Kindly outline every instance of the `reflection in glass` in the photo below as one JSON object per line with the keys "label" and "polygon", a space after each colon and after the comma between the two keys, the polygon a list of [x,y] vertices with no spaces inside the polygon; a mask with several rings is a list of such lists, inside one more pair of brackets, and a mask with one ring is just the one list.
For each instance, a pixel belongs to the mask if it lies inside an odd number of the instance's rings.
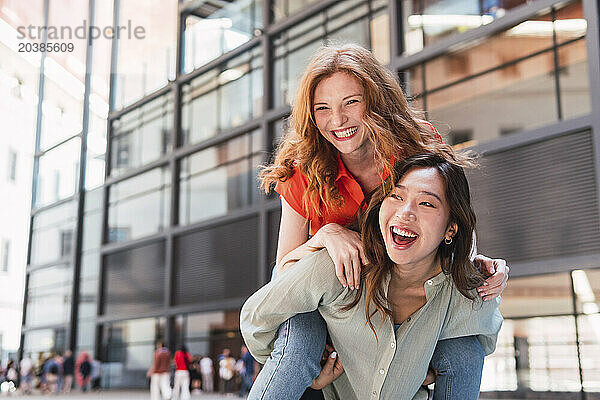
{"label": "reflection in glass", "polygon": [[505,318],[509,318],[566,314],[571,314],[573,309],[570,278],[568,273],[559,273],[561,274],[538,275],[534,277],[511,279],[511,284],[507,286],[503,294],[500,310]]}
{"label": "reflection in glass", "polygon": [[191,81],[191,83],[183,88],[182,127],[182,140],[184,144],[195,143],[216,135],[219,131],[238,126],[262,114],[262,89],[263,85],[262,76],[262,60],[259,47],[255,47],[253,50],[224,64],[221,68],[212,70]]}
{"label": "reflection in glass", "polygon": [[275,21],[282,19],[295,13],[305,8],[311,4],[318,2],[315,0],[273,0],[272,9]]}
{"label": "reflection in glass", "polygon": [[71,254],[73,234],[75,223],[75,202],[69,202],[38,213],[33,217],[31,241],[31,257],[30,261],[31,265],[35,265],[46,264],[68,256]]}
{"label": "reflection in glass", "polygon": [[562,113],[563,119],[567,119],[591,113],[590,94],[590,88],[588,70],[588,61],[586,45],[584,38],[558,48],[558,55],[560,90]]}
{"label": "reflection in glass", "polygon": [[146,104],[127,113],[113,123],[113,138],[111,143],[112,147],[111,176],[117,176],[130,169],[144,165],[161,157],[171,148],[171,133],[173,129],[173,104],[171,95],[167,94]]}
{"label": "reflection in glass", "polygon": [[254,36],[257,29],[262,29],[262,0],[239,0],[231,2],[219,2],[201,5],[188,16],[185,21],[185,34],[184,38],[185,48],[185,59],[184,72],[190,72],[223,54],[247,42]]}
{"label": "reflection in glass", "polygon": [[26,325],[31,326],[39,326],[64,323],[68,323],[71,304],[72,280],[72,267],[67,264],[61,264],[35,271],[33,271],[29,274],[29,283],[27,299]]}
{"label": "reflection in glass", "polygon": [[405,29],[405,54],[413,54],[423,49],[423,47],[458,32],[464,32],[488,24],[494,20],[503,16],[511,9],[525,4],[532,0],[496,1],[464,0],[407,0],[402,2],[403,22]]}
{"label": "reflection in glass", "polygon": [[35,203],[38,208],[55,202],[73,195],[76,189],[79,171],[80,138],[76,137],[44,154],[39,160],[39,172],[37,178],[37,182],[36,199]]}
{"label": "reflection in glass", "polygon": [[51,351],[63,353],[67,346],[66,339],[66,328],[55,328],[53,329],[43,329],[24,332],[24,345],[23,347],[24,355],[30,355],[33,361],[35,361],[41,353]]}
{"label": "reflection in glass", "polygon": [[353,2],[340,2],[320,13],[291,27],[274,39],[274,103],[275,107],[287,104],[291,104],[299,83],[300,75],[317,50],[324,44],[342,45],[348,43],[357,43],[371,49],[378,60],[386,65],[389,61],[389,31],[387,13],[387,2],[379,0],[363,1]]}
{"label": "reflection in glass", "polygon": [[165,321],[163,317],[158,319],[142,319],[111,323],[104,326],[102,346],[105,357],[103,361],[103,383],[110,387],[145,387],[146,383],[145,373],[152,364],[156,341],[160,339],[164,340],[165,330]]}
{"label": "reflection in glass", "polygon": [[48,38],[49,42],[64,44],[73,43],[73,52],[47,52],[44,65],[44,92],[42,116],[42,128],[40,140],[40,149],[45,149],[71,136],[81,133],[83,125],[83,103],[85,88],[86,40],[79,38],[73,33],[86,20],[89,26],[88,16],[88,2],[80,1],[69,3],[69,12],[65,13],[59,2],[49,2],[48,26],[61,27],[61,36],[57,39]]}
{"label": "reflection in glass", "polygon": [[116,242],[128,240],[152,234],[163,230],[169,223],[170,193],[170,175],[168,169],[154,169],[148,172],[118,183],[111,186],[109,190],[109,221],[108,242]]}
{"label": "reflection in glass", "polygon": [[180,185],[180,209],[179,220],[180,224],[187,224],[227,213],[229,211],[246,207],[254,201],[258,201],[258,183],[254,180],[258,166],[262,161],[260,141],[260,130],[230,140],[225,143],[202,151],[182,160],[181,164]]}
{"label": "reflection in glass", "polygon": [[119,16],[120,26],[131,26],[130,31],[122,31],[118,45],[115,109],[122,108],[163,86],[175,77],[175,69],[178,4],[178,0],[166,0],[152,3],[151,8],[146,0],[130,0],[120,2]]}
{"label": "reflection in glass", "polygon": [[453,130],[472,131],[473,143],[486,142],[505,134],[549,124],[558,120],[554,73],[554,55],[550,51],[542,54],[471,79],[442,90],[436,91],[427,96],[427,104],[430,121],[447,123]]}
{"label": "reflection in glass", "polygon": [[[91,80],[89,107],[89,119],[87,145],[87,152],[85,185],[86,191],[99,186],[104,182],[105,166],[105,160],[109,93],[111,46],[111,40],[103,37],[93,40],[93,64]],[[113,11],[113,3],[95,2],[95,25],[100,26],[107,26],[112,25]]]}
{"label": "reflection in glass", "polygon": [[[596,313],[578,317],[578,324],[581,355],[581,361],[583,377],[583,387],[586,392],[600,392],[600,366],[597,364],[600,359],[600,315],[597,311]],[[599,275],[596,272],[596,277]]]}
{"label": "reflection in glass", "polygon": [[215,361],[224,348],[230,348],[235,357],[242,343],[241,336],[239,330],[239,310],[231,310],[229,311],[223,311],[202,313],[176,316],[175,323],[177,333],[176,338],[178,344],[184,344],[192,355],[207,355]]}
{"label": "reflection in glass", "polygon": [[486,357],[482,383],[482,391],[499,390],[548,392],[576,392],[582,390],[579,379],[578,362],[574,318],[570,316],[533,318],[511,320],[505,320],[499,336],[498,350],[490,356]]}

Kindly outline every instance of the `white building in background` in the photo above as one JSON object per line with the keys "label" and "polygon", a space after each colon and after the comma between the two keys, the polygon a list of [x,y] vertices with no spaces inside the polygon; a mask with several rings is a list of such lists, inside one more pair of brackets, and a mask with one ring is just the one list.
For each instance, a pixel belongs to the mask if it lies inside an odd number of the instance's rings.
{"label": "white building in background", "polygon": [[13,28],[0,18],[0,351],[3,367],[10,353],[15,353],[19,349],[27,251],[31,201],[31,189],[36,117],[38,99],[39,57],[20,54],[13,51],[9,41],[16,39],[11,34]]}

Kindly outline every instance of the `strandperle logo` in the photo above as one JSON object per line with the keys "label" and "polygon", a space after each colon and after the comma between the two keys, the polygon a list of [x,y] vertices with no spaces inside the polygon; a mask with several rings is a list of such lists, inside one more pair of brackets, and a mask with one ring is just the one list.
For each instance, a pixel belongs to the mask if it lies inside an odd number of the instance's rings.
{"label": "strandperle logo", "polygon": [[88,26],[87,20],[83,20],[81,24],[76,26],[40,26],[30,25],[17,27],[17,39],[23,39],[28,38],[32,40],[42,40],[46,31],[47,33],[47,40],[54,40],[85,39],[89,37],[96,39],[103,37],[107,39],[117,38],[138,39],[144,39],[146,35],[145,27],[141,26],[133,26],[132,21],[128,20],[126,25],[112,26],[111,25],[102,27],[92,25]]}

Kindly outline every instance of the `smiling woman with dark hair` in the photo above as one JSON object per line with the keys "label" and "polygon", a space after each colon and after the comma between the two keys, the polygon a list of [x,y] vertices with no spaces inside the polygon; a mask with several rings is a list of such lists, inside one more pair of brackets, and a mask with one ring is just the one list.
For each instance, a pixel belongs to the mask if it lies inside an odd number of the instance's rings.
{"label": "smiling woman with dark hair", "polygon": [[[297,261],[300,268],[291,268],[249,298],[241,312],[241,330],[249,349],[259,362],[264,362],[271,354],[279,325],[296,314],[318,310],[324,319],[343,368],[337,363],[333,370],[317,378],[327,399],[426,399],[428,393],[421,387],[438,341],[460,337],[468,337],[478,342],[479,349],[489,355],[494,349],[502,318],[498,310],[499,298],[483,302],[474,290],[485,278],[469,259],[476,217],[471,206],[468,184],[462,167],[441,155],[421,154],[406,158],[394,168],[395,182],[380,187],[373,195],[366,209],[360,217],[361,235],[368,263],[362,270],[358,293],[342,286],[336,276],[331,258],[326,250],[317,251]],[[464,400],[477,399],[477,388],[473,392],[461,394]],[[482,364],[470,374],[481,377]]]}

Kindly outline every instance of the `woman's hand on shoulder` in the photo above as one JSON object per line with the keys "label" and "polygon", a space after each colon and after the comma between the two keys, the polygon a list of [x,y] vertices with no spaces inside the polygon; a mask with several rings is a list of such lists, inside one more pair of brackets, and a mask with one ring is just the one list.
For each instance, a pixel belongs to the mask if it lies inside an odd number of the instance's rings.
{"label": "woman's hand on shoulder", "polygon": [[510,269],[505,260],[501,259],[492,259],[483,255],[477,255],[473,260],[474,264],[486,275],[490,275],[477,290],[480,297],[485,301],[493,299],[501,295],[505,288],[506,288]]}
{"label": "woman's hand on shoulder", "polygon": [[359,288],[360,280],[361,266],[367,264],[367,260],[359,233],[356,232],[335,223],[330,223],[320,228],[315,235],[314,239],[321,245],[326,248],[335,265],[336,275],[341,284],[345,287],[349,286],[353,290]]}

